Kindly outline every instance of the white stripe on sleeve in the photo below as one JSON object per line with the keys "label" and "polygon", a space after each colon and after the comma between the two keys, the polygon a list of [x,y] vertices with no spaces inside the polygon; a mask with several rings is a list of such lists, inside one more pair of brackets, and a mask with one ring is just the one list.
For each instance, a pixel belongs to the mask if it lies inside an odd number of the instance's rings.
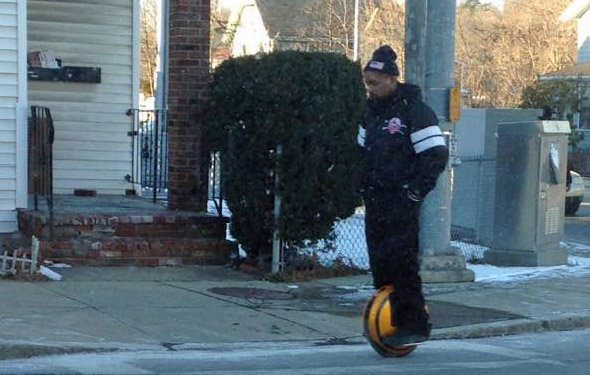
{"label": "white stripe on sleeve", "polygon": [[428,138],[413,145],[416,154],[418,154],[427,150],[434,147],[441,146],[446,146],[446,144],[445,139],[441,136],[433,136],[435,137]]}
{"label": "white stripe on sleeve", "polygon": [[365,145],[366,129],[365,129],[361,126],[359,126],[359,129],[357,137],[357,143],[360,145],[358,146],[364,147]]}
{"label": "white stripe on sleeve", "polygon": [[442,134],[442,133],[439,127],[440,126],[433,125],[412,133],[410,136],[413,144],[415,144],[426,139],[430,137],[443,135]]}

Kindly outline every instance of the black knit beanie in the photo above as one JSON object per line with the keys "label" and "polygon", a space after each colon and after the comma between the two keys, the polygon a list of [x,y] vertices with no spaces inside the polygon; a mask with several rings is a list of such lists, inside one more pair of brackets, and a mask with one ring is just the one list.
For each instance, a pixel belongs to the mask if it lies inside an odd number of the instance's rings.
{"label": "black knit beanie", "polygon": [[383,73],[395,76],[399,76],[399,68],[395,62],[397,55],[393,49],[388,45],[383,45],[374,51],[371,60],[367,64],[364,69],[364,71],[374,71]]}

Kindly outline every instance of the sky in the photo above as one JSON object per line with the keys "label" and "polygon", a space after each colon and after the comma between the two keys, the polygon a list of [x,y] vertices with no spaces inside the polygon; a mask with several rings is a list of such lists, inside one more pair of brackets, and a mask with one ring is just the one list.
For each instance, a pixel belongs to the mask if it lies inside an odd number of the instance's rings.
{"label": "sky", "polygon": [[503,9],[504,1],[505,0],[484,0],[486,1],[482,1],[482,3],[490,3],[499,8],[499,9]]}

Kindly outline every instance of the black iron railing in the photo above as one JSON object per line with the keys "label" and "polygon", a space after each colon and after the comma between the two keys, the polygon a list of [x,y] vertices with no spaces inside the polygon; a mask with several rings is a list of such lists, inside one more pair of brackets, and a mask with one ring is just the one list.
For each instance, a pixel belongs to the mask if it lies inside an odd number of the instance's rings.
{"label": "black iron railing", "polygon": [[[154,202],[167,199],[169,177],[168,172],[169,159],[168,150],[168,127],[167,114],[165,110],[145,110],[136,109],[128,111],[128,115],[133,116],[133,129],[128,133],[132,138],[133,153],[132,160],[132,174],[129,181],[141,186],[143,196],[150,196]],[[223,216],[223,196],[221,188],[220,152],[210,154],[210,162],[208,192],[208,199],[213,202],[218,215]]]}
{"label": "black iron railing", "polygon": [[133,116],[133,127],[132,131],[128,133],[132,138],[133,153],[132,158],[132,170],[131,183],[140,184],[142,190],[142,195],[146,195],[151,196],[153,201],[162,200],[167,199],[168,183],[168,137],[167,114],[165,110],[145,110],[135,109],[129,111],[129,115]]}
{"label": "black iron railing", "polygon": [[216,210],[219,217],[223,216],[223,195],[221,179],[221,161],[219,152],[212,152],[210,156],[210,164],[208,184],[208,199],[213,202]]}
{"label": "black iron railing", "polygon": [[34,203],[34,209],[39,211],[39,200],[45,198],[49,213],[49,220],[50,238],[53,238],[53,210],[54,206],[53,191],[53,153],[54,131],[53,121],[50,110],[46,107],[32,106],[28,129],[29,152],[28,156],[29,164],[29,193],[33,193]]}

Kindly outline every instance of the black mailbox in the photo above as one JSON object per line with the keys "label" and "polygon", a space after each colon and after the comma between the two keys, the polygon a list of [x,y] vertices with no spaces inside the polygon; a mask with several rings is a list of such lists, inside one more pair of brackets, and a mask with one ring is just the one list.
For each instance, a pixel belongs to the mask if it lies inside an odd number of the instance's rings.
{"label": "black mailbox", "polygon": [[63,73],[64,81],[69,82],[94,83],[101,83],[101,68],[95,67],[84,67],[68,66],[64,66],[63,69]]}
{"label": "black mailbox", "polygon": [[28,68],[27,73],[29,80],[44,81],[62,81],[62,69],[40,68]]}
{"label": "black mailbox", "polygon": [[59,81],[66,82],[89,83],[101,83],[101,68],[97,67],[89,67],[65,66],[64,67],[55,69],[51,68],[28,68],[27,74],[29,80],[40,81]]}

